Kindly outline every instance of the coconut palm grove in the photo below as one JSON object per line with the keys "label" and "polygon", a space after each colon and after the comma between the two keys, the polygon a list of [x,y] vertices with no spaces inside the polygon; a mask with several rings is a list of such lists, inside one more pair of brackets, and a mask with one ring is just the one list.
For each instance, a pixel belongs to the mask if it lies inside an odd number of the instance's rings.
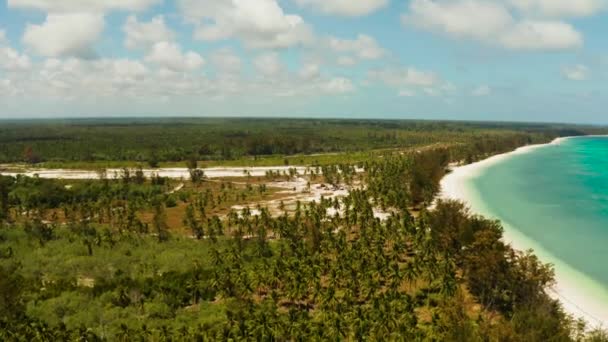
{"label": "coconut palm grove", "polygon": [[[503,241],[501,223],[471,214],[462,202],[437,200],[440,180],[453,165],[469,163],[525,145],[546,142],[563,135],[602,133],[602,129],[591,126],[388,121],[242,120],[222,122],[225,132],[206,133],[213,122],[172,120],[168,130],[185,137],[176,145],[164,145],[157,135],[165,133],[158,121],[124,121],[20,122],[3,124],[1,157],[4,161],[0,186],[0,339],[7,341],[364,341],[606,341],[606,333],[565,312],[550,290],[554,280],[552,266],[544,264],[530,251],[516,251]],[[62,172],[83,168],[94,175],[86,179],[44,177],[44,170],[61,167]],[[293,145],[294,155],[262,146],[283,146],[276,141],[306,142],[306,146]],[[214,175],[214,165],[235,165],[236,175]],[[161,176],[166,168],[178,168],[186,173],[180,177]],[[274,132],[273,127],[289,127],[291,140]],[[356,139],[359,143],[346,150],[340,140]],[[283,169],[255,171],[279,162]],[[108,136],[115,144],[103,145]],[[19,174],[33,169],[34,175]]]}

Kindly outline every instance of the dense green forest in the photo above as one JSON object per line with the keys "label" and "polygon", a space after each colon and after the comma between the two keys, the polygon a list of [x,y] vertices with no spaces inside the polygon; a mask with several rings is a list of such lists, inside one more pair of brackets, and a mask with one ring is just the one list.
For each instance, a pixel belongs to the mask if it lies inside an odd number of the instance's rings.
{"label": "dense green forest", "polygon": [[[173,127],[172,122],[130,126],[121,121],[113,131],[111,122],[49,123],[46,143],[39,140],[45,127],[38,122],[28,136],[23,127],[2,135],[5,161],[23,158],[23,149],[37,152],[40,159],[75,160],[82,158],[132,159],[158,150],[158,160],[188,159],[192,179],[176,189],[177,181],[156,177],[147,180],[139,170],[125,170],[120,178],[82,181],[50,180],[22,177],[0,177],[0,341],[326,341],[608,341],[604,331],[587,329],[584,323],[569,315],[546,293],[554,280],[552,266],[543,264],[530,252],[518,252],[503,243],[501,223],[470,214],[461,202],[435,201],[440,181],[452,162],[470,162],[532,143],[548,142],[561,135],[592,133],[594,128],[411,122],[345,122],[287,121],[280,124],[298,127],[298,134],[268,126],[264,121],[252,125],[244,137],[254,137],[269,132],[297,142],[309,134],[308,149],[270,152],[299,153],[418,147],[356,162],[313,167],[304,174],[289,173],[215,180],[206,179],[196,160],[207,153],[191,156],[206,140],[211,151],[221,150],[222,141],[234,141],[229,148],[245,156],[248,138],[231,140],[224,135],[229,131],[246,131],[244,121],[235,120],[234,126],[220,119]],[[288,181],[296,177],[305,177],[310,184],[332,189],[349,188],[348,195],[283,206],[277,213],[259,204],[263,201],[283,201],[283,194],[271,185],[278,180]],[[218,129],[207,129],[208,136],[199,136],[207,124]],[[88,144],[76,137],[85,137],[88,129],[91,137]],[[180,152],[175,157],[165,153],[173,149]],[[59,153],[48,146],[63,146]],[[235,211],[235,203],[246,207]],[[378,218],[378,210],[388,215]]]}
{"label": "dense green forest", "polygon": [[76,162],[104,162],[140,162],[155,166],[162,162],[179,162],[195,157],[202,161],[230,161],[277,155],[281,156],[364,151],[380,149],[418,147],[436,143],[449,144],[461,144],[502,135],[549,134],[557,136],[578,135],[598,130],[590,127],[557,125],[408,121],[366,120],[238,119],[121,119],[107,120],[85,119],[37,121],[10,121],[0,122],[0,163],[14,163],[19,162],[38,163],[43,162],[63,166]]}

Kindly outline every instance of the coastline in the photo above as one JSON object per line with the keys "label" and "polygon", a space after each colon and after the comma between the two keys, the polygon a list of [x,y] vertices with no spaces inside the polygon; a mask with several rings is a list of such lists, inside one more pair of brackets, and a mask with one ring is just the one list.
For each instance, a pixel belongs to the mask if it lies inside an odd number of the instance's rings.
{"label": "coastline", "polygon": [[530,145],[519,148],[514,151],[497,155],[475,163],[454,168],[452,172],[445,176],[441,182],[441,192],[438,198],[459,200],[465,203],[470,209],[472,213],[479,214],[489,218],[501,220],[504,228],[503,239],[506,243],[511,245],[514,249],[523,251],[532,249],[542,262],[553,264],[555,271],[555,284],[549,291],[549,295],[556,299],[560,300],[565,311],[576,318],[584,318],[591,328],[608,326],[608,290],[589,277],[570,266],[559,258],[546,250],[537,242],[529,238],[519,230],[491,212],[485,205],[476,189],[472,186],[471,181],[482,174],[487,168],[520,154],[529,153],[537,149],[558,145],[564,141],[576,137],[558,138],[547,144]]}

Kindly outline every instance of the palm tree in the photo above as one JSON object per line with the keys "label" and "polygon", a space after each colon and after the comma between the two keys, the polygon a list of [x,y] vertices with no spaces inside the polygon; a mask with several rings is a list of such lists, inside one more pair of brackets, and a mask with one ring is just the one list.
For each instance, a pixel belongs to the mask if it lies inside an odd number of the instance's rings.
{"label": "palm tree", "polygon": [[116,335],[117,340],[123,342],[131,341],[130,340],[131,336],[131,332],[127,325],[123,323],[120,326],[119,331]]}
{"label": "palm tree", "polygon": [[408,284],[409,288],[410,292],[413,284],[417,278],[419,273],[418,270],[413,262],[408,262],[404,270],[404,277]]}
{"label": "palm tree", "polygon": [[164,205],[160,202],[155,205],[155,211],[153,219],[153,225],[156,232],[157,236],[159,242],[166,242],[169,238],[169,234],[168,229],[167,218]]}

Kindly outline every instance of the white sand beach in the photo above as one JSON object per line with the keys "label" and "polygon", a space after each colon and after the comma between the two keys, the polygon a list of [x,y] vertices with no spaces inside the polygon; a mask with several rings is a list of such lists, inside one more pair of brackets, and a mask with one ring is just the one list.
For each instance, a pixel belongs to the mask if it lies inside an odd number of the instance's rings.
{"label": "white sand beach", "polygon": [[[608,326],[608,290],[603,286],[560,260],[558,256],[552,255],[537,243],[526,236],[515,227],[502,220],[505,231],[503,239],[517,250],[527,250],[532,249],[542,262],[554,264],[556,279],[556,284],[549,290],[549,294],[562,302],[564,309],[575,317],[585,319],[591,327]],[[497,155],[473,164],[457,167],[441,181],[441,187],[442,191],[440,197],[446,199],[453,199],[465,202],[473,213],[483,215],[489,218],[498,219],[484,204],[471,182],[489,167],[519,154],[528,153],[539,148],[543,148],[553,145],[558,145],[568,138],[559,138],[548,144],[526,146],[509,153]]]}

